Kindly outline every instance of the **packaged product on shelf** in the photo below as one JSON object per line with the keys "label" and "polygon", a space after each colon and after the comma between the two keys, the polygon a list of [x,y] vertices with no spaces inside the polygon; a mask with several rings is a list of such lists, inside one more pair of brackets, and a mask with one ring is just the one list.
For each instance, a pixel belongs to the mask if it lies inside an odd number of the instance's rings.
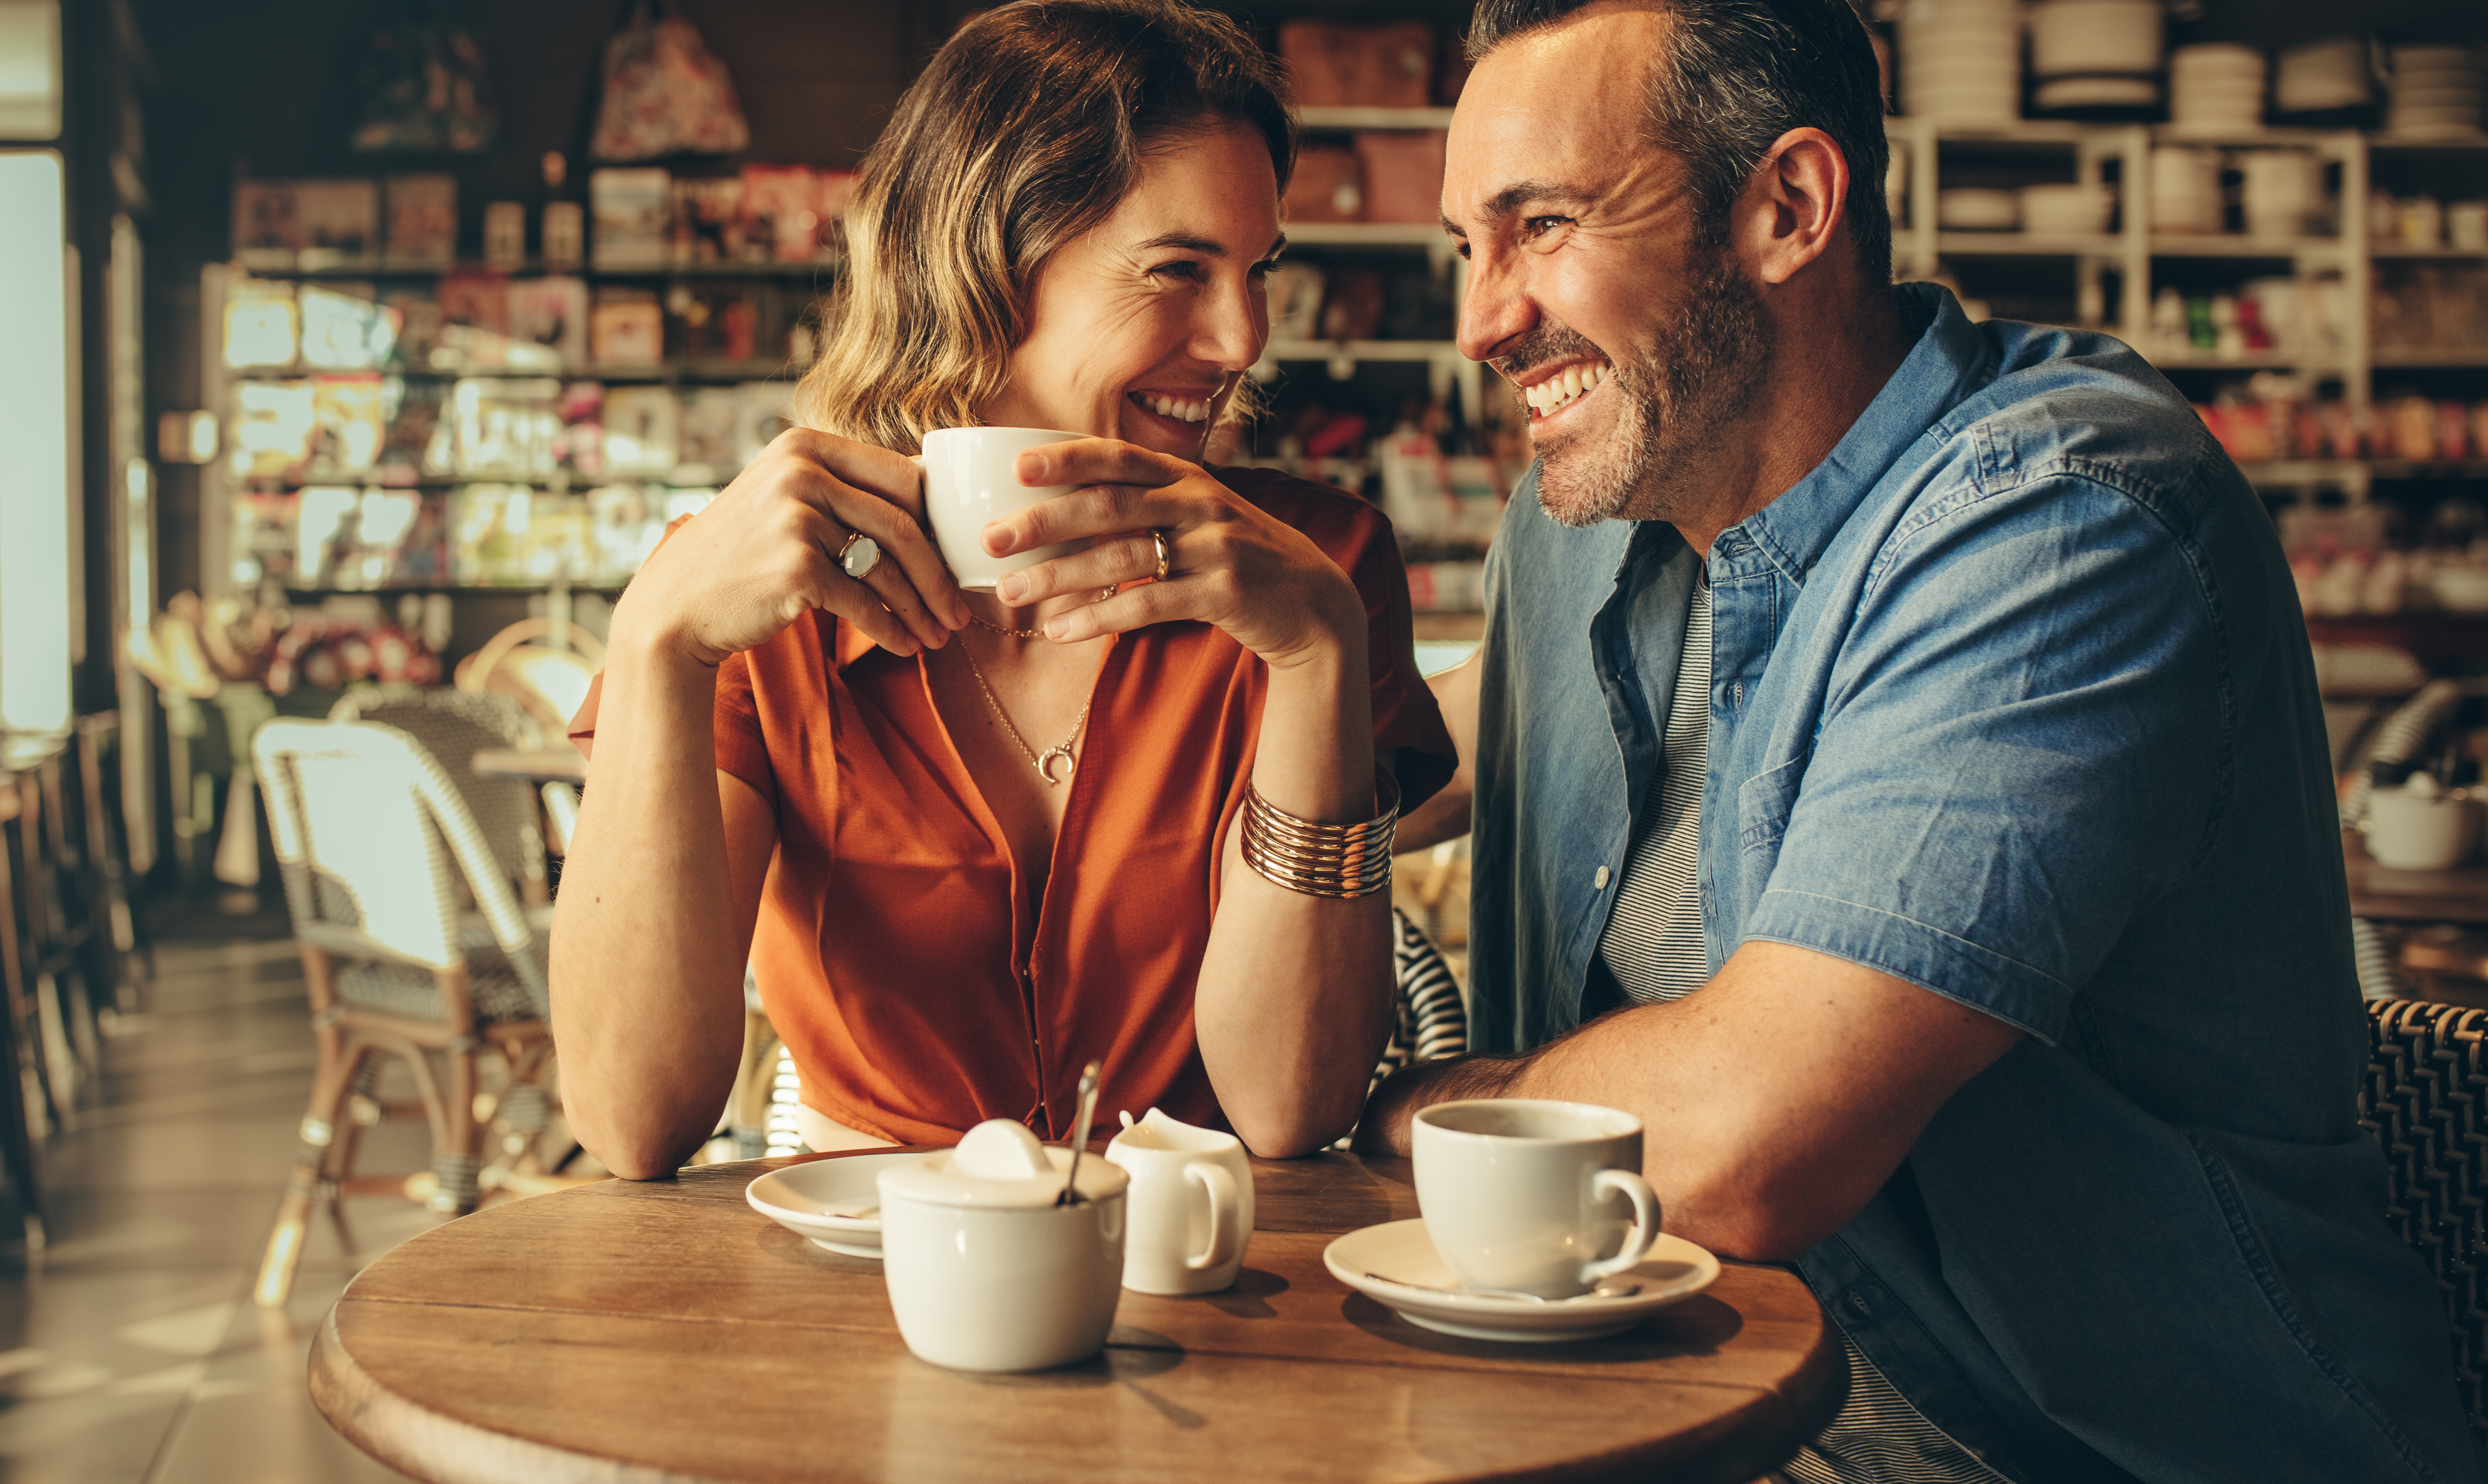
{"label": "packaged product on shelf", "polygon": [[743,382],[744,412],[737,442],[737,469],[756,459],[768,445],[794,424],[793,386],[788,382]]}
{"label": "packaged product on shelf", "polygon": [[662,168],[602,168],[591,173],[592,263],[601,269],[657,268],[666,263],[671,197],[671,176]]}
{"label": "packaged product on shelf", "polygon": [[435,365],[459,371],[495,371],[508,365],[508,279],[499,273],[457,272],[442,276],[438,286],[438,303],[442,324],[438,334]]}
{"label": "packaged product on shelf", "polygon": [[675,181],[669,254],[675,264],[736,262],[748,257],[744,217],[744,182],[740,177],[687,178]]}
{"label": "packaged product on shelf", "polygon": [[576,497],[553,495],[525,485],[470,484],[456,490],[451,514],[450,573],[452,581],[463,585],[534,585],[561,576],[584,581],[592,568],[585,502]]}
{"label": "packaged product on shelf", "polygon": [[584,380],[565,385],[556,406],[563,426],[560,461],[577,475],[589,481],[604,478],[602,408],[606,390],[601,382]]}
{"label": "packaged product on shelf", "polygon": [[745,462],[738,440],[749,399],[741,386],[705,386],[690,390],[685,396],[681,418],[677,462],[671,477],[691,485],[730,482]]}
{"label": "packaged product on shelf", "polygon": [[315,527],[313,490],[303,490],[300,585],[348,590],[372,590],[439,579],[438,549],[442,532],[437,510],[427,521],[428,502],[414,491],[368,489],[342,491],[351,501],[322,506],[315,520],[325,530],[325,556],[316,566],[310,564],[310,534]]}
{"label": "packaged product on shelf", "polygon": [[291,577],[296,564],[296,496],[290,492],[238,491],[231,500],[233,525],[230,549],[236,585],[247,585],[269,576],[282,581]]}
{"label": "packaged product on shelf", "polygon": [[777,262],[806,263],[815,259],[819,244],[819,193],[814,175],[809,166],[746,164],[742,173],[747,239]]}
{"label": "packaged product on shelf", "polygon": [[228,370],[292,367],[297,356],[297,306],[292,283],[258,279],[240,279],[228,284],[224,308],[222,360]]}
{"label": "packaged product on shelf", "polygon": [[1333,341],[1371,340],[1379,330],[1384,308],[1385,291],[1383,274],[1377,269],[1366,267],[1343,267],[1330,272],[1320,322],[1322,339]]}
{"label": "packaged product on shelf", "polygon": [[625,583],[639,569],[664,534],[664,522],[661,502],[648,488],[634,483],[594,488],[586,496],[589,523],[589,581],[609,587]]}
{"label": "packaged product on shelf", "polygon": [[555,473],[562,428],[556,403],[561,389],[558,380],[537,378],[466,378],[454,383],[449,401],[453,438],[454,472],[461,477],[539,479]]}
{"label": "packaged product on shelf", "polygon": [[1445,160],[1445,132],[1431,130],[1407,132],[1357,132],[1353,146],[1361,163],[1365,220],[1375,222],[1434,225],[1438,220]]}
{"label": "packaged product on shelf", "polygon": [[382,378],[376,374],[322,376],[314,378],[314,429],[305,472],[310,478],[360,480],[372,474],[378,463],[385,433]]}
{"label": "packaged product on shelf", "polygon": [[568,276],[512,279],[507,289],[506,328],[512,346],[511,366],[518,370],[577,371],[588,365],[589,291],[585,280]]}
{"label": "packaged product on shelf", "polygon": [[655,367],[664,360],[664,315],[653,294],[649,292],[600,287],[590,320],[590,349],[593,361],[603,367]]}
{"label": "packaged product on shelf", "polygon": [[449,174],[392,174],[383,181],[386,211],[385,257],[396,265],[446,266],[455,262],[458,227],[456,180]]}
{"label": "packaged product on shelf", "polygon": [[233,386],[233,416],[226,437],[232,474],[242,479],[272,480],[296,477],[308,461],[317,418],[315,386],[307,379],[238,381]]}
{"label": "packaged product on shelf", "polygon": [[1320,313],[1327,278],[1319,268],[1309,264],[1289,261],[1280,263],[1269,275],[1267,294],[1271,339],[1283,341],[1309,341],[1318,338]]}
{"label": "packaged product on shelf", "polygon": [[234,260],[250,268],[292,269],[301,242],[293,182],[241,180],[235,182],[232,217]]}
{"label": "packaged product on shelf", "polygon": [[382,302],[396,327],[395,352],[397,364],[413,371],[455,370],[438,359],[442,320],[436,293],[429,287],[392,287],[382,292]]}
{"label": "packaged product on shelf", "polygon": [[382,410],[385,427],[374,477],[384,486],[409,486],[423,480],[449,476],[454,464],[452,439],[439,415],[448,385],[436,379],[386,378],[382,381]]}
{"label": "packaged product on shelf", "polygon": [[1484,608],[1484,564],[1482,560],[1456,560],[1409,563],[1407,572],[1413,610],[1421,612],[1480,612]]}
{"label": "packaged product on shelf", "polygon": [[294,182],[294,220],[300,240],[296,261],[301,268],[314,269],[351,264],[376,257],[381,243],[379,182],[368,179],[348,179]]}
{"label": "packaged product on shelf", "polygon": [[1363,26],[1313,20],[1289,20],[1279,26],[1279,48],[1292,75],[1299,106],[1426,107],[1433,102],[1432,76],[1437,40],[1430,26],[1417,21]]}
{"label": "packaged product on shelf", "polygon": [[674,355],[688,359],[751,360],[758,355],[762,302],[770,296],[765,286],[727,284],[696,288],[679,283],[668,292],[667,306],[670,312],[669,338]]}
{"label": "packaged product on shelf", "polygon": [[1354,149],[1310,144],[1301,149],[1285,196],[1285,218],[1290,222],[1316,223],[1362,221],[1364,199],[1361,162]]}
{"label": "packaged product on shelf", "polygon": [[845,248],[843,222],[860,182],[860,172],[822,170],[815,173],[818,197],[817,207],[820,234],[820,258],[831,259],[842,256]]}
{"label": "packaged product on shelf", "polygon": [[2429,350],[2488,345],[2488,268],[2440,264],[2377,264],[2374,295],[2374,344],[2376,350]]}
{"label": "packaged product on shelf", "polygon": [[495,202],[487,205],[483,214],[482,260],[487,266],[504,270],[514,270],[523,267],[526,262],[526,209],[523,202]]}
{"label": "packaged product on shelf", "polygon": [[670,387],[613,387],[605,395],[602,412],[605,472],[608,478],[662,477],[672,472],[680,457],[683,410],[681,401]]}
{"label": "packaged product on shelf", "polygon": [[307,367],[324,370],[376,370],[388,365],[396,348],[399,324],[396,313],[377,302],[371,284],[304,285],[300,288],[297,298],[301,324],[299,357]]}

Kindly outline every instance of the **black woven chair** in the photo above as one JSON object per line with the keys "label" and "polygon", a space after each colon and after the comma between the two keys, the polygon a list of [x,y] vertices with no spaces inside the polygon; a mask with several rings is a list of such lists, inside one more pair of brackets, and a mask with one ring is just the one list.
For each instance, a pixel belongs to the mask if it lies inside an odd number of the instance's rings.
{"label": "black woven chair", "polygon": [[2446,1308],[2456,1384],[2476,1444],[2488,1454],[2488,1010],[2412,1000],[2370,1000],[2371,1061],[2360,1096],[2361,1123],[2379,1136],[2389,1169],[2388,1223],[2421,1255],[2435,1276]]}

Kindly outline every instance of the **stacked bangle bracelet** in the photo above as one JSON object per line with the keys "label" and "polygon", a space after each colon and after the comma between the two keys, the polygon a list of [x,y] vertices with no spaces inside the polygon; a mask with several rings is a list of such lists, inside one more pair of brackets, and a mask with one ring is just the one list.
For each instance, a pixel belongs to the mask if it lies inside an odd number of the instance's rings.
{"label": "stacked bangle bracelet", "polygon": [[1274,884],[1299,893],[1327,898],[1358,898],[1386,887],[1392,880],[1392,853],[1400,803],[1397,784],[1386,772],[1388,804],[1375,819],[1349,825],[1328,825],[1295,817],[1274,807],[1249,783],[1244,814],[1241,852],[1246,864]]}

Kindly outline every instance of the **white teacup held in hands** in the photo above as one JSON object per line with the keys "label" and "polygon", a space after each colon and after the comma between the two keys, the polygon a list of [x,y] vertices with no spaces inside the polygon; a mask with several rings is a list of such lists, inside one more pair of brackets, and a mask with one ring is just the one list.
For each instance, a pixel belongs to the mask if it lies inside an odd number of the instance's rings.
{"label": "white teacup held in hands", "polygon": [[1188,1296],[1220,1291],[1235,1283],[1255,1222],[1255,1190],[1243,1145],[1233,1134],[1185,1124],[1154,1108],[1137,1122],[1125,1111],[1123,1132],[1111,1142],[1104,1157],[1131,1175],[1121,1284],[1140,1293]]}
{"label": "white teacup held in hands", "polygon": [[1057,544],[999,557],[986,554],[981,538],[986,524],[1028,507],[1071,492],[1077,486],[1031,487],[1021,485],[1015,472],[1016,457],[1030,450],[1088,436],[1081,434],[1035,429],[970,427],[933,430],[924,435],[919,462],[924,469],[924,504],[937,546],[959,586],[968,591],[992,592],[1004,574],[1070,553],[1070,544]]}
{"label": "white teacup held in hands", "polygon": [[955,1148],[880,1170],[883,1269],[893,1312],[904,1342],[919,1358],[954,1369],[984,1372],[1029,1371],[1074,1363],[1099,1352],[1112,1327],[1120,1292],[1128,1177],[1121,1167],[1091,1158],[1078,1163],[1078,1201],[1058,1205],[1071,1162],[1071,1151],[1046,1147],[1019,1123],[996,1118],[975,1126]]}
{"label": "white teacup held in hands", "polygon": [[1414,1117],[1412,1140],[1416,1191],[1427,1233],[1447,1267],[1467,1287],[1523,1292],[1550,1300],[1588,1293],[1604,1277],[1640,1264],[1660,1233],[1659,1203],[1642,1175],[1642,1125],[1635,1116],[1618,1109],[1569,1102],[1512,1099],[1447,1102],[1423,1108]]}

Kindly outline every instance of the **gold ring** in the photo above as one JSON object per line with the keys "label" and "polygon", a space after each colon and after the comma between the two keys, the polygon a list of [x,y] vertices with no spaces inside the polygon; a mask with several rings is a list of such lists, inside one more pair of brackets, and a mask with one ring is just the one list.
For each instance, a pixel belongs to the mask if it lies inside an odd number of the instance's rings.
{"label": "gold ring", "polygon": [[1163,528],[1153,528],[1151,534],[1155,548],[1156,564],[1150,580],[1162,582],[1168,578],[1171,568],[1171,545]]}
{"label": "gold ring", "polygon": [[1108,585],[1100,590],[1098,602],[1110,600],[1117,596],[1119,589],[1119,582]]}

